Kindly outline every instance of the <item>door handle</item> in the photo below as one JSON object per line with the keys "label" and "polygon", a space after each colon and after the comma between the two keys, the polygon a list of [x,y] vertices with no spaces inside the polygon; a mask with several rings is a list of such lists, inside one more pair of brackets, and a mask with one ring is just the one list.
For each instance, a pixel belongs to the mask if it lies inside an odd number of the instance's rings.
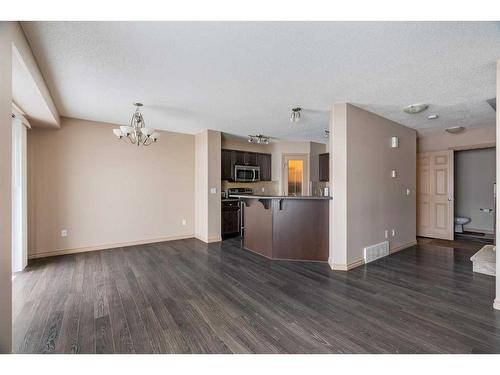
{"label": "door handle", "polygon": [[255,169],[252,169],[253,175],[253,181],[255,181],[256,177],[256,173]]}
{"label": "door handle", "polygon": [[450,202],[454,200],[453,199],[452,197],[448,197],[448,201]]}

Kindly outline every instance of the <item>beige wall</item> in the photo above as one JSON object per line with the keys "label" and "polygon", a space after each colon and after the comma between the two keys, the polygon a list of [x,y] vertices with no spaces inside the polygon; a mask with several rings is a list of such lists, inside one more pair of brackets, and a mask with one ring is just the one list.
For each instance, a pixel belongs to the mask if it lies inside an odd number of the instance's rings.
{"label": "beige wall", "polygon": [[[116,139],[112,133],[114,125],[82,120],[63,118],[61,130],[33,129],[28,133],[28,162],[29,256],[38,256],[62,251],[106,248],[121,244],[146,242],[193,236],[194,232],[194,136],[175,133],[163,132],[158,143],[148,147],[136,147]],[[61,229],[68,229],[68,237],[60,237]],[[182,226],[182,219],[186,219],[186,226]]]}
{"label": "beige wall", "polygon": [[12,23],[0,22],[0,129],[2,136],[0,139],[0,353],[11,353],[12,326],[12,303],[11,262],[11,202],[12,198],[11,185],[11,108],[12,88],[11,84],[12,40],[11,33]]}
{"label": "beige wall", "polygon": [[[333,199],[339,206],[339,216],[333,221],[339,228],[334,227],[332,263],[339,269],[362,263],[364,247],[385,241],[384,232],[389,231],[390,250],[394,251],[414,243],[416,239],[416,203],[415,199],[416,179],[416,131],[349,104],[339,104],[334,106],[333,134],[340,139],[334,141]],[[390,147],[390,136],[398,136],[400,148],[394,149]],[[397,170],[398,178],[391,178],[392,169]],[[412,192],[408,197],[405,193],[407,188]],[[390,235],[391,229],[395,229],[395,236]],[[337,245],[336,234],[340,238]]]}
{"label": "beige wall", "polygon": [[[205,242],[215,242],[221,240],[221,201],[220,197],[221,185],[221,132],[210,130],[207,130],[195,135],[195,194],[194,198],[195,206],[195,237]],[[215,193],[211,193],[211,189],[215,189]]]}
{"label": "beige wall", "polygon": [[417,138],[417,146],[418,152],[437,151],[483,145],[490,146],[495,143],[496,135],[496,131],[494,126],[471,129],[467,129],[463,133],[457,134],[450,134],[444,131]]}
{"label": "beige wall", "polygon": [[[0,353],[11,351],[12,315],[11,309],[12,305],[11,268],[11,206],[12,202],[11,181],[11,132],[12,80],[12,55],[14,49],[30,74],[48,107],[54,116],[55,124],[59,122],[59,116],[21,27],[18,22],[0,22],[0,128],[2,132],[0,143]],[[23,108],[29,115],[30,108]]]}
{"label": "beige wall", "polygon": [[233,137],[226,134],[221,134],[221,146],[223,149],[238,150],[253,152],[268,153],[272,153],[272,143],[267,145],[263,144],[250,143],[240,138]]}

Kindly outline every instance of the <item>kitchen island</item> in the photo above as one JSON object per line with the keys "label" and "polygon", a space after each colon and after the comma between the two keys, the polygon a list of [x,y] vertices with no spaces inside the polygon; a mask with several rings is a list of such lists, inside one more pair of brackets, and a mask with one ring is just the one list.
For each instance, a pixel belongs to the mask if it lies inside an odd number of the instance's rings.
{"label": "kitchen island", "polygon": [[313,261],[327,261],[329,252],[329,201],[332,197],[304,196],[238,195],[231,195],[231,197],[240,199],[245,204],[244,215],[244,235],[243,244],[245,249],[271,259]]}

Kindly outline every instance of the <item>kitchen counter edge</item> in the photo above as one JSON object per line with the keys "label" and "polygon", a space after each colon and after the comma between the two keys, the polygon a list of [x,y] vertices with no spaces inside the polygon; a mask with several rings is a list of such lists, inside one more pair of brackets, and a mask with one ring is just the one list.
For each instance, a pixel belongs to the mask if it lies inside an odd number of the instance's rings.
{"label": "kitchen counter edge", "polygon": [[232,194],[231,193],[230,198],[234,198],[267,199],[285,199],[306,200],[330,200],[333,198],[329,196],[287,196],[265,195],[244,195]]}

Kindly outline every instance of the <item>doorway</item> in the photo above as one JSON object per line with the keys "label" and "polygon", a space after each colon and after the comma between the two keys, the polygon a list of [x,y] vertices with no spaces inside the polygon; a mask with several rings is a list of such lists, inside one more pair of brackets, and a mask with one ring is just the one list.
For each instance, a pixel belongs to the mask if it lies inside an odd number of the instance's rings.
{"label": "doorway", "polygon": [[495,230],[495,209],[496,151],[495,147],[464,150],[456,150],[454,153],[454,180],[455,198],[454,202],[455,220],[455,226],[454,230],[456,239],[468,239],[489,244],[493,243]]}
{"label": "doorway", "polygon": [[495,232],[495,193],[494,188],[496,173],[495,147],[487,146],[461,149],[419,153],[417,157],[417,236],[448,240],[461,239],[468,239],[488,243],[492,242]]}
{"label": "doorway", "polygon": [[309,194],[309,175],[308,154],[283,154],[283,176],[282,187],[283,195],[290,196],[303,196]]}

